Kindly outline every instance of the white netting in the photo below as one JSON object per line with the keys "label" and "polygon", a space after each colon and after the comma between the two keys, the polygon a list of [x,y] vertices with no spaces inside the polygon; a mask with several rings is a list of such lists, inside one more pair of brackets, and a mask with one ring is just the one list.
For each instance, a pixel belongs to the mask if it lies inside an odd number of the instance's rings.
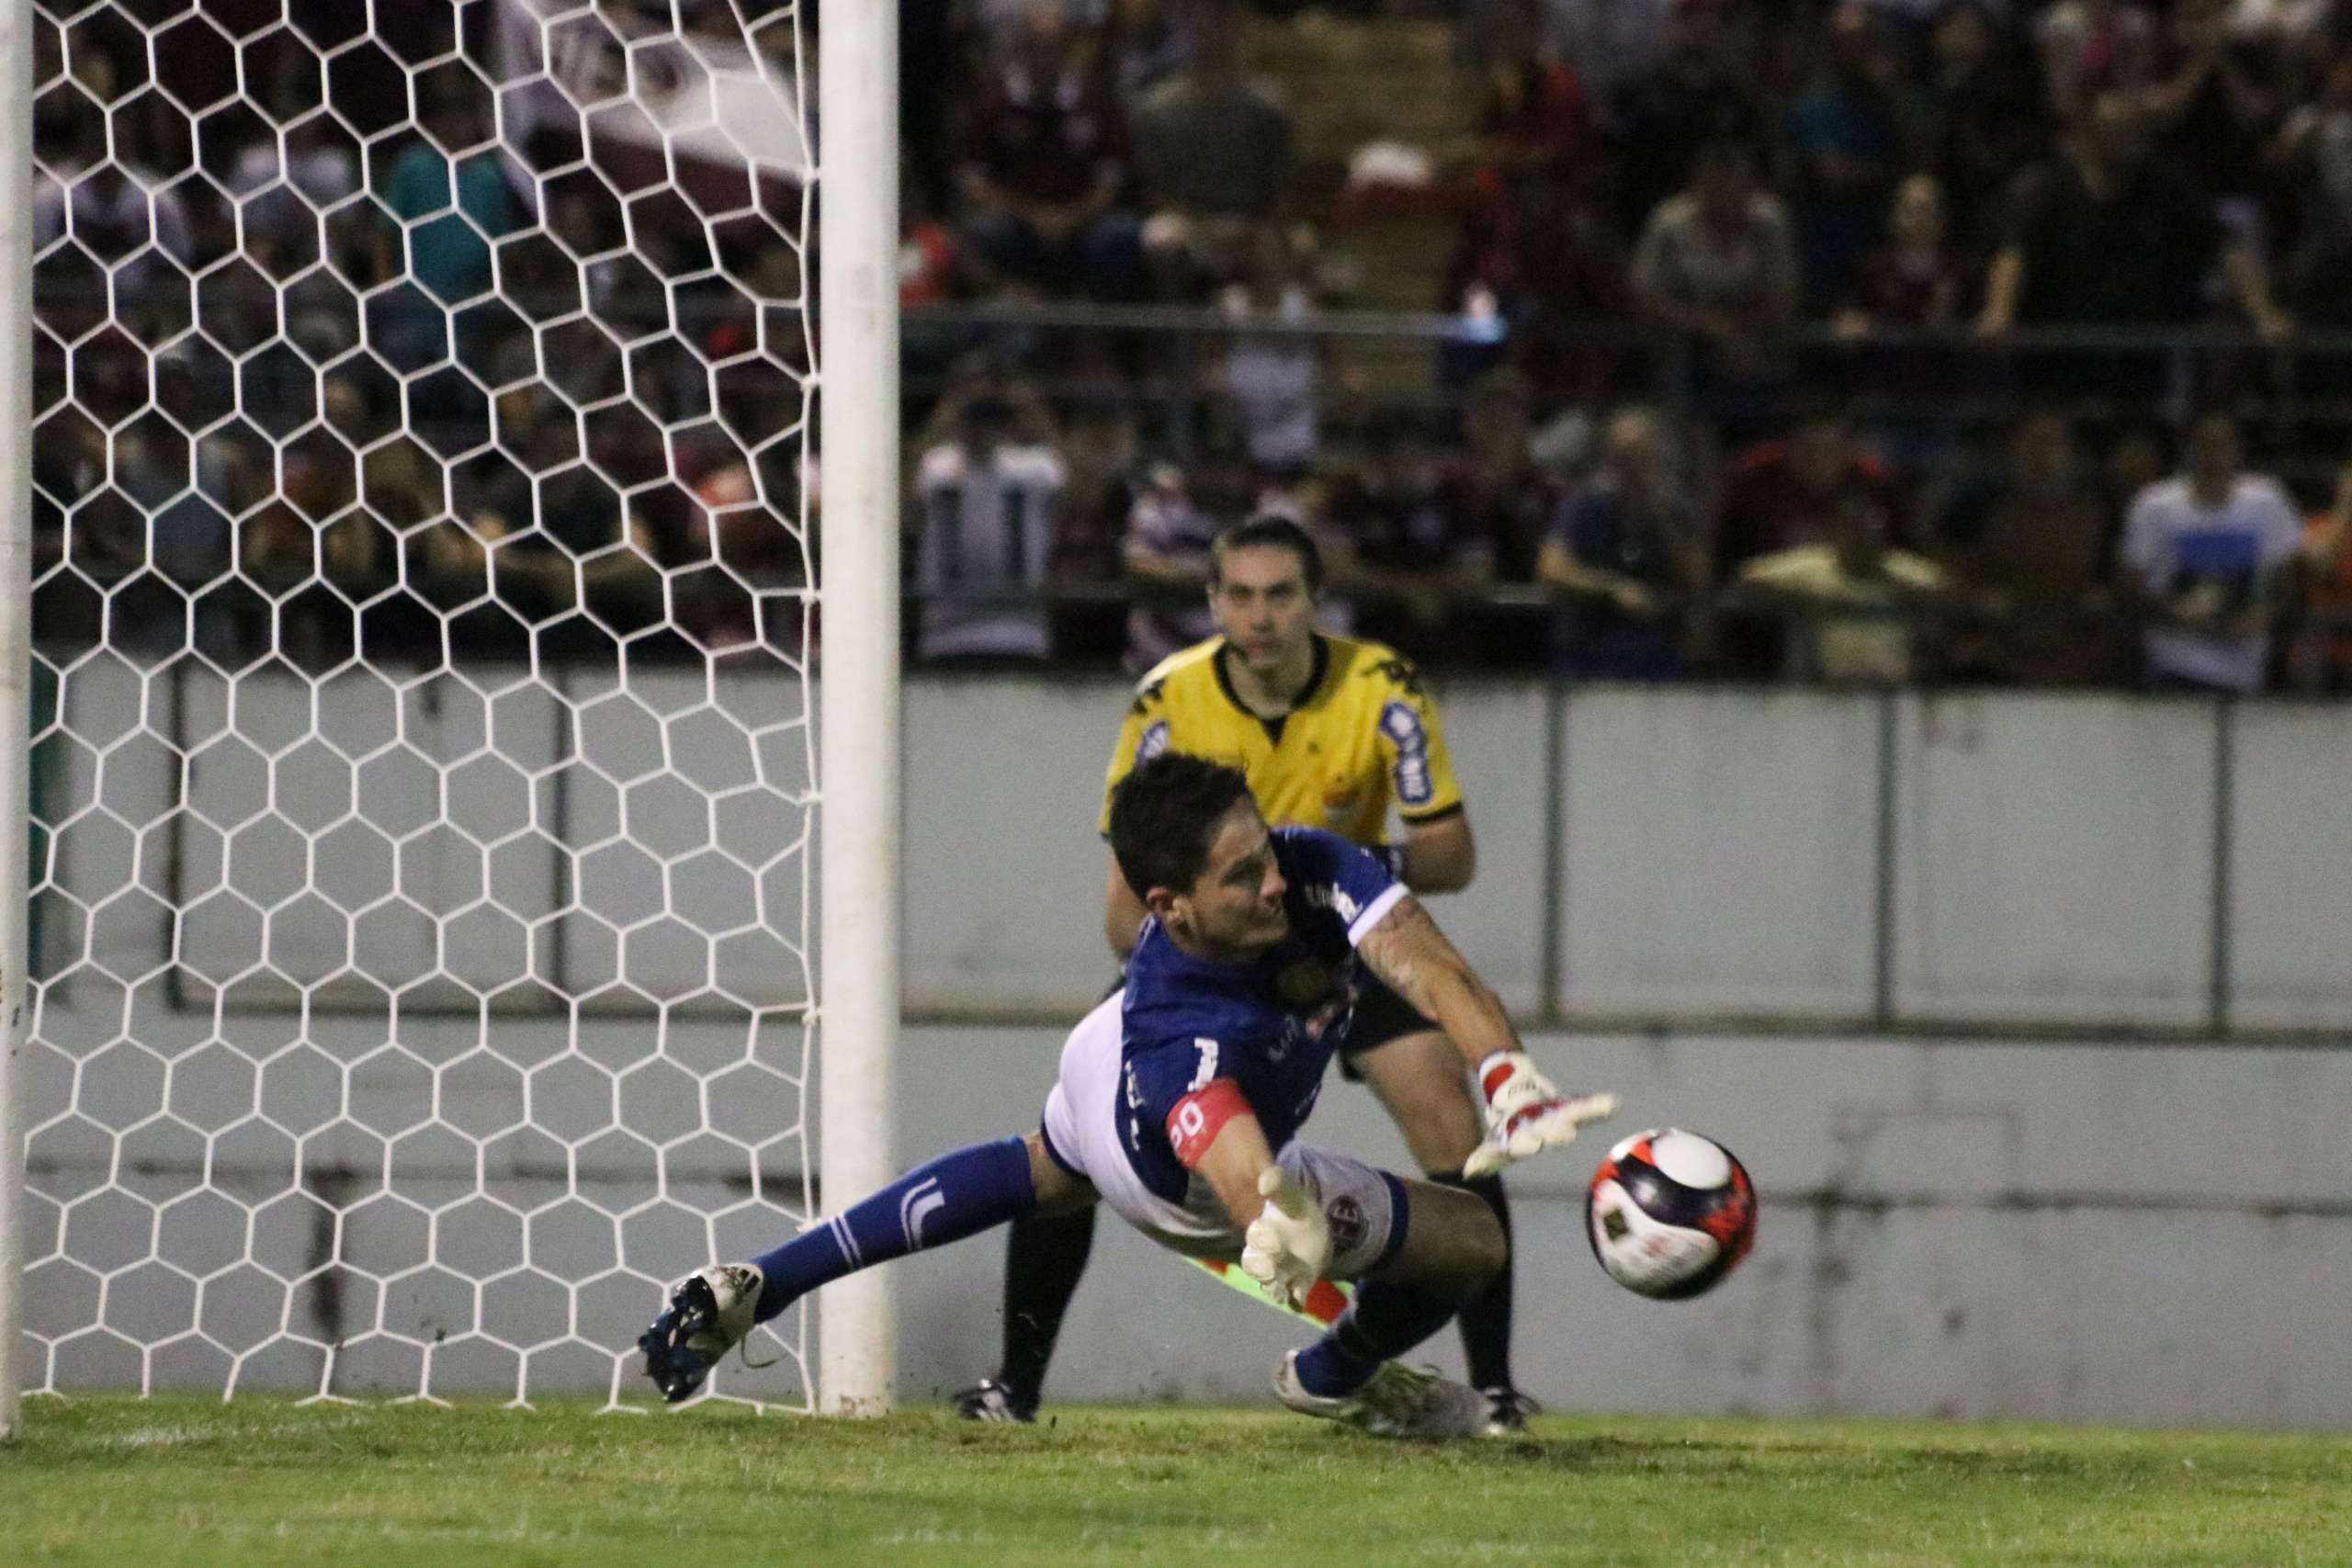
{"label": "white netting", "polygon": [[[38,62],[35,884],[24,1386],[638,1397],[631,1341],[686,1269],[769,1244],[807,1210],[810,707],[801,439],[808,416],[801,18],[767,1],[40,0]],[[800,1402],[808,1390],[796,1314],[774,1371],[721,1377],[729,1393]]]}

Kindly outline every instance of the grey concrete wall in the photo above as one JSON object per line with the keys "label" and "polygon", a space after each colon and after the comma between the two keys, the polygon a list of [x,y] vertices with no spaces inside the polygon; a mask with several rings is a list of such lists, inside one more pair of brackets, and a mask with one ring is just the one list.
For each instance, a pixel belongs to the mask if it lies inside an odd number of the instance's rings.
{"label": "grey concrete wall", "polygon": [[[2134,1425],[2352,1427],[2352,1145],[2341,1135],[2352,1100],[2352,1053],[2320,1049],[1734,1037],[1544,1036],[1530,1048],[1562,1083],[1617,1089],[1627,1104],[1617,1124],[1512,1173],[1520,1258],[1518,1362],[1527,1388],[1560,1408],[1996,1417]],[[1169,1258],[1106,1215],[1051,1387],[1064,1397],[1258,1397],[1294,1325]],[[1662,1122],[1708,1131],[1739,1153],[1761,1189],[1758,1249],[1725,1286],[1695,1303],[1653,1303],[1617,1288],[1595,1265],[1580,1229],[1583,1184],[1611,1137]],[[926,1089],[908,1099],[907,1155],[1018,1129],[1050,1073],[1059,1037],[1048,1032],[922,1030],[909,1060]],[[901,1263],[902,1395],[926,1399],[989,1371],[997,1345],[1001,1245],[991,1237]],[[1314,1140],[1405,1166],[1399,1139],[1363,1090],[1334,1085],[1309,1132]],[[1458,1369],[1458,1345],[1448,1335],[1431,1359]]]}
{"label": "grey concrete wall", "polygon": [[[1576,1224],[1581,1180],[1602,1141],[1522,1180],[1524,1374],[1536,1392],[1575,1406],[1995,1414],[2123,1421],[2352,1426],[2341,1361],[2352,1228],[2345,1028],[2352,1017],[2352,744],[2333,710],[2099,697],[1926,698],[1456,684],[1442,702],[1484,853],[1477,888],[1437,908],[1565,1077],[1626,1094],[1627,1126],[1673,1121],[1718,1134],[1747,1156],[1766,1195],[1765,1243],[1718,1298],[1666,1308],[1616,1292],[1590,1264]],[[543,690],[493,674],[417,684],[356,671],[315,693],[269,675],[152,680],[105,654],[70,671],[44,779],[54,838],[35,1026],[28,1371],[34,1383],[470,1391],[609,1388],[662,1282],[699,1261],[768,1246],[808,1209],[807,746],[800,685],[641,676],[624,693]],[[1028,1125],[1050,1074],[1060,1027],[1109,976],[1096,919],[1104,860],[1092,823],[1121,690],[1114,682],[917,681],[907,722],[907,995],[916,1017],[900,1066],[903,1157]],[[1253,1396],[1287,1326],[1148,1252],[1108,1226],[1057,1387],[1078,1395]],[[900,1265],[910,1396],[984,1371],[997,1328],[994,1242]],[[1399,1154],[1365,1096],[1335,1089],[1317,1133],[1336,1145]],[[2087,1033],[2209,1029],[2219,1019],[2268,1043],[2086,1043]],[[789,1359],[743,1386],[791,1398],[800,1368]]]}

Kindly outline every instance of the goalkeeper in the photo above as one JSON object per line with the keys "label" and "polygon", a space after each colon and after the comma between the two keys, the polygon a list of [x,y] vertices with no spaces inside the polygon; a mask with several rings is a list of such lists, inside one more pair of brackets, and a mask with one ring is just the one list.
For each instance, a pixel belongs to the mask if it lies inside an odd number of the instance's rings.
{"label": "goalkeeper", "polygon": [[[1460,890],[1473,878],[1476,847],[1434,707],[1409,662],[1378,643],[1318,634],[1314,626],[1323,570],[1313,537],[1289,519],[1266,515],[1228,530],[1216,541],[1208,604],[1222,634],[1175,654],[1143,677],[1110,761],[1112,786],[1138,761],[1170,749],[1239,765],[1270,822],[1326,828],[1385,857],[1393,874],[1419,895]],[[1499,1174],[1466,1167],[1482,1136],[1482,1119],[1457,1052],[1429,1018],[1375,982],[1358,1001],[1341,1074],[1369,1084],[1400,1129],[1412,1156],[1431,1179],[1474,1193],[1510,1235],[1510,1212]],[[1093,1213],[1088,1210],[1020,1221],[1009,1235],[1001,1359],[996,1374],[956,1396],[958,1413],[974,1419],[1033,1419],[1056,1337],[1091,1248]],[[1509,1264],[1462,1310],[1459,1323],[1471,1383],[1487,1393],[1492,1433],[1521,1430],[1532,1403],[1516,1391],[1510,1363],[1513,1280]],[[1114,863],[1105,900],[1106,938],[1124,962],[1146,911]],[[1406,825],[1402,842],[1381,842],[1392,802]]]}
{"label": "goalkeeper", "polygon": [[1038,1132],[954,1151],[751,1262],[711,1266],[683,1281],[640,1341],[648,1374],[673,1403],[692,1395],[724,1352],[802,1295],[848,1273],[1034,1213],[1074,1211],[1103,1201],[1147,1235],[1184,1255],[1233,1262],[1295,1307],[1320,1276],[1361,1280],[1348,1310],[1318,1342],[1285,1355],[1275,1372],[1275,1394],[1289,1409],[1390,1436],[1450,1438],[1484,1430],[1489,1407],[1479,1391],[1405,1368],[1393,1359],[1438,1330],[1505,1265],[1510,1242],[1485,1202],[1454,1188],[1407,1179],[1294,1141],[1317,1099],[1326,1066],[1348,1043],[1363,968],[1442,1025],[1491,1091],[1479,1162],[1497,1167],[1573,1138],[1580,1123],[1614,1111],[1614,1096],[1563,1098],[1529,1064],[1498,1002],[1380,859],[1317,829],[1268,829],[1240,772],[1174,752],[1140,764],[1114,792],[1110,829],[1115,860],[1148,909],[1123,992],[1099,1005],[1069,1034]]}

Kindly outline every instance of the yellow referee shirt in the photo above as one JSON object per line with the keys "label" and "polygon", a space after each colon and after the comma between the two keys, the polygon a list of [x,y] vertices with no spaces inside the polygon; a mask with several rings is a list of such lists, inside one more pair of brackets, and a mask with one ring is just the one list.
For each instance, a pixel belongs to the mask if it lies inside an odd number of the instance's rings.
{"label": "yellow referee shirt", "polygon": [[1319,634],[1306,696],[1283,719],[1263,720],[1241,705],[1225,671],[1224,637],[1215,637],[1171,655],[1142,678],[1128,711],[1108,772],[1100,828],[1108,833],[1111,789],[1138,762],[1170,748],[1240,769],[1270,824],[1321,827],[1367,847],[1381,844],[1391,803],[1408,824],[1434,820],[1461,810],[1463,802],[1434,708],[1411,662],[1380,643]]}

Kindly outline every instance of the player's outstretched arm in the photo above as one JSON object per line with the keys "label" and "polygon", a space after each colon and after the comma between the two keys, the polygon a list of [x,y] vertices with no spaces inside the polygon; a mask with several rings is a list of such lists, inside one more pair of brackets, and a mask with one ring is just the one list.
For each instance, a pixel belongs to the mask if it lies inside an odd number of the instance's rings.
{"label": "player's outstretched arm", "polygon": [[1404,897],[1357,942],[1357,953],[1376,976],[1438,1025],[1473,1066],[1485,1100],[1487,1135],[1464,1166],[1466,1177],[1487,1176],[1514,1161],[1572,1140],[1582,1124],[1614,1113],[1619,1104],[1614,1093],[1563,1096],[1526,1055],[1499,999],[1445,937],[1417,897]]}
{"label": "player's outstretched arm", "polygon": [[1399,899],[1357,943],[1357,954],[1373,974],[1434,1022],[1474,1065],[1493,1054],[1518,1051],[1521,1043],[1499,999],[1451,943],[1419,898],[1409,895]]}
{"label": "player's outstretched arm", "polygon": [[1204,1180],[1245,1235],[1240,1267],[1278,1300],[1299,1311],[1330,1261],[1331,1243],[1328,1223],[1318,1204],[1281,1169],[1258,1120],[1232,1079],[1219,1078],[1185,1096],[1168,1117],[1170,1141],[1179,1159]]}
{"label": "player's outstretched arm", "polygon": [[1220,1078],[1184,1097],[1169,1117],[1170,1140],[1179,1160],[1204,1179],[1235,1223],[1245,1227],[1257,1218],[1264,1202],[1258,1185],[1263,1172],[1275,1168],[1275,1157],[1261,1124],[1231,1079]]}

